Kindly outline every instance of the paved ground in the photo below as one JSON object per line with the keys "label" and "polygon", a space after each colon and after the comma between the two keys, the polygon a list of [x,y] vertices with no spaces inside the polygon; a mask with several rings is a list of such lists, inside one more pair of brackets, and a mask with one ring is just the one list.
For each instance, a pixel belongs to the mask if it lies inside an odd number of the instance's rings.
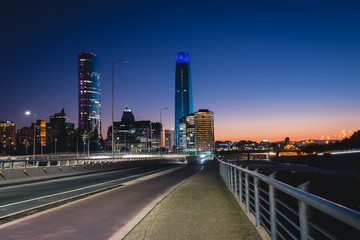
{"label": "paved ground", "polygon": [[178,166],[179,165],[167,165],[163,165],[145,166],[106,172],[97,173],[82,175],[30,183],[25,183],[6,186],[0,186],[0,223],[5,216],[7,216],[49,204],[81,195],[88,194],[92,192],[119,186],[129,181],[171,168]]}
{"label": "paved ground", "polygon": [[145,239],[149,240],[174,239],[204,239],[209,240],[214,239],[218,240],[223,239],[229,240],[234,239],[260,239],[256,231],[242,211],[234,197],[227,188],[218,173],[217,167],[215,161],[207,161],[203,170],[184,184],[174,191],[162,201],[125,237],[125,240]]}
{"label": "paved ground", "polygon": [[124,183],[124,186],[78,201],[69,204],[8,223],[0,225],[0,239],[15,240],[19,239],[36,240],[50,239],[93,240],[102,240],[110,238],[113,234],[126,231],[126,227],[129,223],[136,222],[142,218],[141,214],[144,210],[149,209],[149,204],[160,198],[176,185],[198,172],[201,167],[199,164],[193,164],[179,170],[163,175],[152,178],[147,177],[140,179],[134,180],[132,184]]}

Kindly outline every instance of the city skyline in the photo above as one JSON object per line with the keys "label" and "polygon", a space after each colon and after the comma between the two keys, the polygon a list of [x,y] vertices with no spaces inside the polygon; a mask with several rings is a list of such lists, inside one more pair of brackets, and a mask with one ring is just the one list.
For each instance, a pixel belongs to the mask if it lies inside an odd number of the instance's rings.
{"label": "city skyline", "polygon": [[[0,42],[4,49],[0,64],[2,72],[2,101],[7,104],[2,108],[0,120],[15,122],[17,129],[31,125],[33,118],[24,116],[26,109],[37,113],[37,119],[46,119],[65,105],[65,110],[73,123],[77,123],[77,53],[84,51],[96,52],[101,60],[103,134],[111,123],[111,62],[115,60],[128,59],[129,63],[115,67],[115,121],[120,119],[122,110],[127,103],[137,115],[139,120],[148,119],[154,122],[159,121],[159,109],[165,107],[170,109],[163,112],[164,130],[173,128],[174,114],[174,55],[180,51],[190,52],[192,57],[192,72],[194,99],[194,109],[208,108],[215,113],[215,140],[230,140],[237,141],[242,139],[278,141],[288,137],[294,140],[319,139],[323,136],[340,136],[343,130],[359,130],[360,116],[358,90],[360,86],[359,59],[360,53],[359,4],[352,1],[334,2],[323,1],[294,3],[281,1],[270,4],[263,0],[258,3],[226,1],[221,6],[210,0],[205,8],[198,2],[180,5],[155,1],[151,4],[146,2],[101,4],[91,2],[85,7],[77,2],[70,7],[61,3],[45,3],[40,6],[24,1],[8,3],[0,10],[3,17],[2,27],[4,35]],[[87,18],[88,22],[84,24],[80,20]],[[143,8],[139,9],[137,4],[142,4]]]}

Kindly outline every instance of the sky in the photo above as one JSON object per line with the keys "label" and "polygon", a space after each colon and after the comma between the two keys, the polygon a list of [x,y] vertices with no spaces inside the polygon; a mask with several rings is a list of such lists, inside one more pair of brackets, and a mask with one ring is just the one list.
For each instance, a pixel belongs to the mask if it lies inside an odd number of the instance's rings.
{"label": "sky", "polygon": [[175,54],[181,51],[189,52],[191,64],[194,110],[205,108],[214,112],[215,140],[263,140],[278,141],[290,136],[290,140],[318,139],[322,137],[339,138],[343,130],[354,131],[360,129],[360,13],[360,3],[356,1],[242,1],[195,1],[137,1],[20,1],[3,1],[0,11],[0,59],[1,103],[0,120],[10,120],[16,123],[17,128],[30,125],[34,118],[23,114],[27,110],[37,114],[37,118],[49,121],[49,116],[60,111],[64,105],[70,122],[78,123],[78,100],[77,55],[83,51],[95,52],[100,56],[102,117],[102,130],[104,137],[111,122],[111,94],[112,60],[128,60],[128,63],[117,63],[115,69],[115,119],[120,120],[125,104],[133,111],[136,120],[160,121],[160,108],[170,108],[161,112],[165,129],[174,128]]}

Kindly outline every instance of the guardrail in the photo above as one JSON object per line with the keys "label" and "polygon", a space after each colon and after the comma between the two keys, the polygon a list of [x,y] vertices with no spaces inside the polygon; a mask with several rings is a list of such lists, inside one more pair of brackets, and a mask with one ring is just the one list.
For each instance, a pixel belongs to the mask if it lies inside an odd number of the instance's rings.
{"label": "guardrail", "polygon": [[301,190],[300,188],[304,189],[306,183],[299,186],[299,188],[295,188],[265,175],[226,162],[215,157],[219,164],[220,174],[229,188],[233,193],[246,213],[253,215],[256,227],[263,227],[273,240],[282,239],[353,239],[359,236],[360,232],[360,213],[340,205]]}
{"label": "guardrail", "polygon": [[0,169],[7,169],[24,168],[44,166],[51,166],[74,165],[78,165],[96,163],[110,163],[122,161],[141,161],[148,160],[169,159],[176,159],[180,161],[185,161],[187,156],[185,155],[172,155],[142,154],[130,154],[128,155],[120,154],[114,156],[114,160],[110,155],[91,155],[87,157],[82,156],[78,157],[75,155],[68,155],[64,156],[60,155],[42,156],[37,156],[34,160],[31,156],[19,157],[12,157],[4,158],[0,159]]}
{"label": "guardrail", "polygon": [[0,160],[0,185],[47,179],[52,178],[69,176],[89,173],[113,170],[130,167],[134,167],[157,164],[188,164],[194,161],[193,156],[178,155],[119,155],[114,155],[114,159],[108,156],[94,155],[89,157],[77,158],[69,158],[51,158],[48,156],[43,156],[43,158],[38,158],[34,159],[30,158],[26,159],[12,159]]}

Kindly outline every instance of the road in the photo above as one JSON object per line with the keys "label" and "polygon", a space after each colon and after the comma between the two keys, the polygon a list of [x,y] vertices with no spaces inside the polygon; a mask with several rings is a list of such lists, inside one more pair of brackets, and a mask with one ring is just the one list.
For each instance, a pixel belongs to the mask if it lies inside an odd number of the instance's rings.
{"label": "road", "polygon": [[[201,163],[195,163],[167,174],[148,179],[141,180],[136,180],[131,184],[126,185],[77,201],[56,208],[5,224],[0,226],[0,236],[5,239],[98,239],[106,239],[119,232],[120,229],[128,228],[129,223],[133,223],[139,216],[138,214],[150,207],[148,205],[178,184],[198,172],[202,167]],[[125,182],[156,172],[175,167],[173,166],[163,165],[148,167],[122,170],[117,173],[97,174],[97,178],[105,179],[105,182],[115,182],[120,185]],[[58,186],[77,185],[77,182],[83,182],[85,188],[90,183],[81,177],[91,177],[89,176],[81,176],[73,178],[48,181],[52,183],[52,187],[46,186],[46,182],[29,184],[22,186],[27,193],[29,199],[40,197],[39,189],[46,189],[49,191],[45,196],[53,194],[54,189],[58,188]],[[2,206],[11,204],[7,198],[3,196],[2,191],[12,192],[17,196],[17,200],[12,202],[20,202],[24,201],[20,196],[20,186],[5,187],[0,190],[1,199],[0,201]],[[70,189],[79,189],[82,187],[74,186]],[[70,191],[65,186],[64,191]],[[92,184],[97,184],[94,179]]]}
{"label": "road", "polygon": [[135,179],[176,167],[177,165],[157,165],[155,166],[148,166],[125,169],[114,171],[98,173],[64,178],[57,179],[39,182],[14,185],[4,187],[0,187],[0,219],[15,213],[35,208],[77,196],[118,186]]}

